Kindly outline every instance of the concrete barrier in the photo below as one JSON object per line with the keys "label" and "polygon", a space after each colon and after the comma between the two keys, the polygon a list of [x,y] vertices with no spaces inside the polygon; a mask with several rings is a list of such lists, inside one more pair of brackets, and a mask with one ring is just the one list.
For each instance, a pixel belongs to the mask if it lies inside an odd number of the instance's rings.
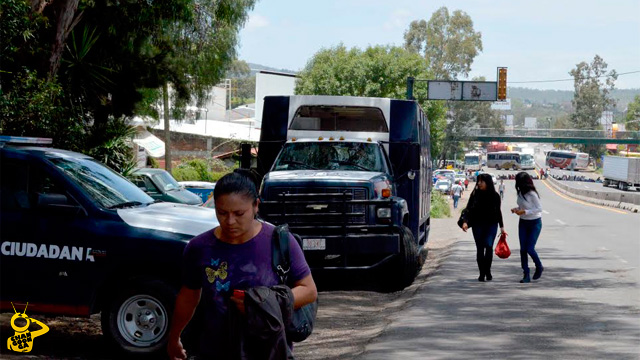
{"label": "concrete barrier", "polygon": [[580,200],[592,203],[631,211],[636,213],[640,211],[640,194],[636,193],[601,191],[578,189],[571,187],[551,177],[549,177],[546,182],[562,193]]}

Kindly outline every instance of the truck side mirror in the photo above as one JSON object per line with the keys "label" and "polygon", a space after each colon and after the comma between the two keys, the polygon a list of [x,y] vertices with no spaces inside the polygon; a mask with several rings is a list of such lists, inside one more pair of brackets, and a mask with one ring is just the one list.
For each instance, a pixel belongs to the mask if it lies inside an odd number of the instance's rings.
{"label": "truck side mirror", "polygon": [[63,194],[47,194],[39,193],[37,199],[37,208],[45,211],[72,215],[76,215],[80,213],[87,214],[81,206],[69,204],[67,196]]}

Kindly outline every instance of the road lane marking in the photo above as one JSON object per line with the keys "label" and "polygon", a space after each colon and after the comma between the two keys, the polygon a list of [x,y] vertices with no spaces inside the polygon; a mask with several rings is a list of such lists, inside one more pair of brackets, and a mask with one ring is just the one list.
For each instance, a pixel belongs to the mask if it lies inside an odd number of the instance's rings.
{"label": "road lane marking", "polygon": [[545,210],[541,211],[545,214],[548,214],[546,215],[551,214],[547,211]]}
{"label": "road lane marking", "polygon": [[[573,202],[587,206],[598,208],[626,215],[628,213],[626,212],[611,208],[597,205],[571,198],[560,193],[554,189],[544,181],[542,181],[542,184],[546,186],[552,192],[560,197],[572,202]],[[537,170],[535,170],[536,174],[539,174]]]}
{"label": "road lane marking", "polygon": [[566,223],[558,219],[556,219],[554,220],[562,225],[568,225]]}

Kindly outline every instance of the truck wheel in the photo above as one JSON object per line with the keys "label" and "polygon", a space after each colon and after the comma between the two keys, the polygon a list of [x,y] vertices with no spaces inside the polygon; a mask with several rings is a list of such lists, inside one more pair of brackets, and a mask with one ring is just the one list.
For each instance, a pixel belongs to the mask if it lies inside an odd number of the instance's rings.
{"label": "truck wheel", "polygon": [[109,338],[118,349],[131,354],[142,355],[151,354],[155,355],[163,353],[168,338],[170,319],[175,302],[176,294],[173,288],[160,281],[146,281],[133,284],[115,296],[102,312],[101,319],[103,334]]}
{"label": "truck wheel", "polygon": [[385,290],[390,292],[399,291],[412,284],[419,270],[420,261],[419,257],[418,248],[413,234],[408,227],[402,226],[400,237],[400,253],[397,259],[389,264],[391,266],[386,273],[385,280]]}
{"label": "truck wheel", "polygon": [[627,191],[627,184],[623,182],[618,182],[618,188],[623,191]]}
{"label": "truck wheel", "polygon": [[608,187],[610,184],[609,180],[605,179],[603,182],[603,186],[606,187]]}

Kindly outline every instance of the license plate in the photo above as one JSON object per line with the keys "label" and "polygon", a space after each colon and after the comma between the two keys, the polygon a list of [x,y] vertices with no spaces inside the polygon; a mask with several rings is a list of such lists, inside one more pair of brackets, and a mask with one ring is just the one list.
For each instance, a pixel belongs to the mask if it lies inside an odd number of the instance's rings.
{"label": "license plate", "polygon": [[326,250],[326,243],[325,239],[303,239],[303,250]]}

